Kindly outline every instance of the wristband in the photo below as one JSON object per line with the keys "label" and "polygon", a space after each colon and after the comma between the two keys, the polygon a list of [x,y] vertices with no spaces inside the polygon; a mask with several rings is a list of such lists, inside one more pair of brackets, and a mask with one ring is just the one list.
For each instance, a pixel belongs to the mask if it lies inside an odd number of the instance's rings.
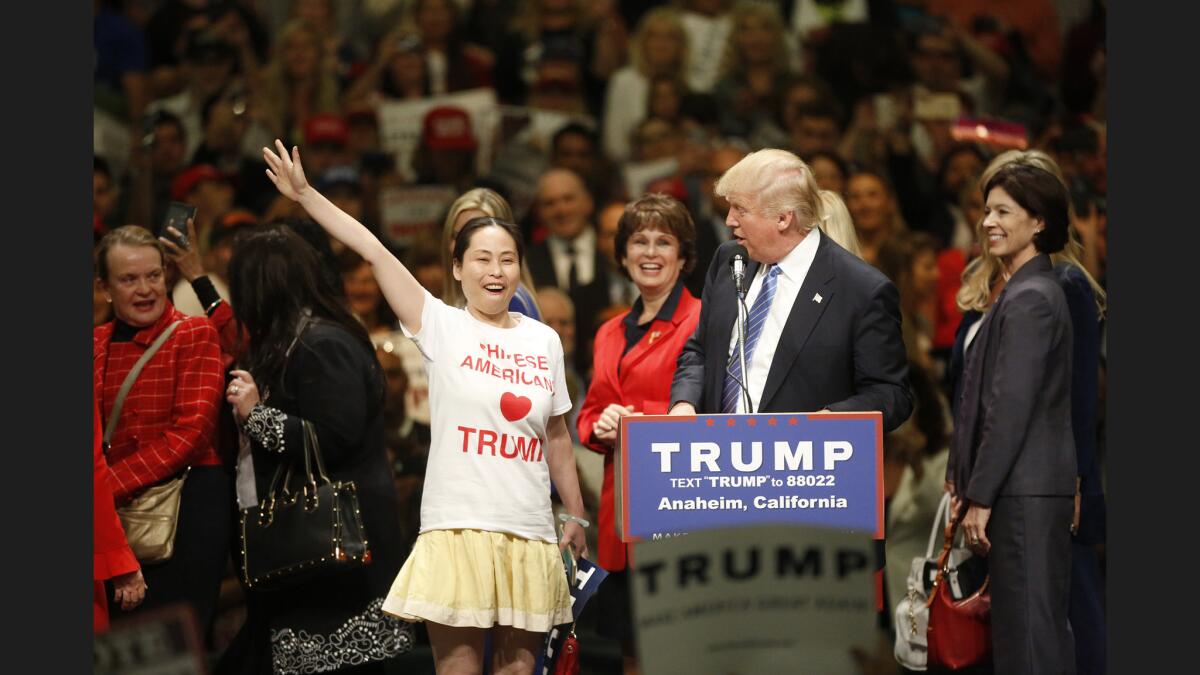
{"label": "wristband", "polygon": [[568,522],[575,522],[585,529],[589,527],[590,523],[588,520],[571,515],[565,512],[561,512],[558,517],[560,521],[564,524]]}

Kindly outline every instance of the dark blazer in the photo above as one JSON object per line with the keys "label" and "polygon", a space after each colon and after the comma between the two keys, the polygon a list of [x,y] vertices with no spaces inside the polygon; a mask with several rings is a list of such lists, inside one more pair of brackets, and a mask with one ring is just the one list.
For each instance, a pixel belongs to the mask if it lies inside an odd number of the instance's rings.
{"label": "dark blazer", "polygon": [[981,325],[966,358],[946,476],[968,500],[990,508],[998,496],[1072,496],[1075,491],[1076,460],[1071,411],[1072,327],[1067,302],[1047,255],[1040,254],[1020,268],[1007,283]]}
{"label": "dark blazer", "polygon": [[[685,279],[688,289],[696,296],[702,295],[704,284],[709,266],[722,242],[715,230],[716,223],[720,223],[720,227],[725,227],[723,218],[714,213],[706,216],[697,215],[693,216],[696,232],[696,257],[697,263],[692,271]],[[692,212],[699,215],[699,208]]]}
{"label": "dark blazer", "polygon": [[[575,289],[562,288],[572,300],[575,310],[576,337],[575,366],[578,373],[586,375],[591,365],[591,341],[598,327],[596,319],[601,311],[609,306],[608,289],[608,265],[597,247],[593,257],[594,275],[592,281]],[[532,278],[537,286],[559,286],[548,244],[543,242],[527,248],[526,257]]]}
{"label": "dark blazer", "polygon": [[1071,317],[1073,339],[1071,409],[1081,497],[1081,513],[1078,540],[1085,543],[1099,543],[1105,540],[1105,505],[1098,458],[1099,357],[1101,324],[1094,292],[1082,271],[1075,265],[1061,263],[1054,266],[1054,271],[1064,292]]}
{"label": "dark blazer", "polygon": [[[360,643],[389,645],[380,651],[390,656],[406,650],[409,630],[393,618],[384,618],[379,608],[403,562],[404,553],[399,549],[397,500],[391,467],[385,453],[382,411],[385,381],[373,350],[336,323],[318,320],[309,326],[288,358],[281,386],[273,388],[264,404],[283,414],[274,423],[283,441],[278,451],[265,448],[257,439],[251,442],[258,498],[265,497],[278,463],[303,450],[303,420],[313,423],[328,476],[332,481],[353,481],[373,559],[369,565],[314,579],[282,592],[250,590],[247,594],[247,619],[216,670],[220,673],[258,673],[271,671],[272,633],[287,630],[297,633],[296,641],[301,647],[318,638],[327,642],[354,619],[363,631]],[[297,670],[327,657],[321,650],[307,651],[297,648],[290,665]],[[352,652],[363,650],[348,644]]]}
{"label": "dark blazer", "polygon": [[[822,234],[813,261],[789,315],[767,379],[759,407],[760,412],[810,412],[826,408],[832,411],[882,411],[884,432],[897,428],[912,412],[912,399],[907,383],[907,358],[901,335],[901,320],[896,287],[880,272]],[[700,322],[680,356],[671,391],[671,402],[688,401],[701,413],[719,413],[729,347],[736,312],[735,293],[727,266],[736,242],[726,242],[716,252],[704,286]],[[751,262],[746,272],[749,279],[758,271],[758,262]],[[822,302],[813,300],[819,292]]]}

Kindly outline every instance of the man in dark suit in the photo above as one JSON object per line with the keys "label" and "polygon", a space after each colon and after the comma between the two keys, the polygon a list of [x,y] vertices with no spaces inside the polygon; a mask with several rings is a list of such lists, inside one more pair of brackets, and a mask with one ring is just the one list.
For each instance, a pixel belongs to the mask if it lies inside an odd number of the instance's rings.
{"label": "man in dark suit", "polygon": [[576,307],[576,334],[581,341],[576,352],[575,366],[579,373],[586,374],[590,368],[591,358],[590,340],[597,326],[597,318],[608,303],[609,287],[606,264],[597,246],[597,236],[591,220],[594,210],[594,203],[579,175],[567,169],[551,169],[539,179],[534,204],[536,217],[548,232],[547,240],[529,247],[526,257],[536,286],[556,286],[566,292]]}
{"label": "man in dark suit", "polygon": [[688,201],[697,232],[697,264],[692,272],[686,277],[685,282],[689,290],[698,297],[702,295],[707,269],[719,246],[732,237],[724,222],[729,208],[727,200],[714,192],[715,183],[722,175],[741,160],[748,152],[735,144],[719,145],[711,150],[704,175],[696,195]]}
{"label": "man in dark suit", "polygon": [[[797,156],[783,150],[769,149],[751,153],[731,168],[718,181],[715,192],[728,198],[730,207],[726,222],[735,239],[720,246],[710,266],[704,286],[700,324],[680,355],[671,393],[672,414],[831,411],[881,411],[884,431],[895,429],[911,414],[912,402],[907,383],[907,364],[896,288],[884,275],[825,236],[814,226],[821,216],[818,187],[811,171]],[[730,273],[730,257],[738,244],[746,246],[749,256],[744,285],[749,312],[746,346],[746,377],[742,379],[740,362],[731,363],[737,299]],[[745,379],[752,410],[747,409],[738,380]]]}

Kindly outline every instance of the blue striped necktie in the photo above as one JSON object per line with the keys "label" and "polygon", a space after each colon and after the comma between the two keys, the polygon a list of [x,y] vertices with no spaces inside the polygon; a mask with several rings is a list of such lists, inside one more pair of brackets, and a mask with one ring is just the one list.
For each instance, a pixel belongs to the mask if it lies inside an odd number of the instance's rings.
{"label": "blue striped necktie", "polygon": [[[760,291],[749,312],[746,324],[745,359],[749,367],[755,347],[769,313],[776,286],[776,278],[781,270],[776,263],[768,266]],[[736,413],[741,391],[738,381],[743,379],[740,357],[735,343],[725,378],[722,399],[722,413]]]}

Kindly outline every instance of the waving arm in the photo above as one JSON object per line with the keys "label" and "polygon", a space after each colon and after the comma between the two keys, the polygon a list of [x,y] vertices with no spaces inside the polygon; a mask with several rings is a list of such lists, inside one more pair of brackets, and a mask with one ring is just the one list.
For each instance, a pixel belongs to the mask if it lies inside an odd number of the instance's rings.
{"label": "waving arm", "polygon": [[284,196],[300,204],[311,217],[330,235],[350,248],[371,264],[378,283],[388,303],[404,326],[412,333],[419,332],[425,295],[423,287],[394,255],[362,224],[327,199],[308,183],[301,163],[299,149],[293,146],[290,155],[281,141],[276,139],[278,154],[264,146],[263,153],[268,166],[266,174]]}

